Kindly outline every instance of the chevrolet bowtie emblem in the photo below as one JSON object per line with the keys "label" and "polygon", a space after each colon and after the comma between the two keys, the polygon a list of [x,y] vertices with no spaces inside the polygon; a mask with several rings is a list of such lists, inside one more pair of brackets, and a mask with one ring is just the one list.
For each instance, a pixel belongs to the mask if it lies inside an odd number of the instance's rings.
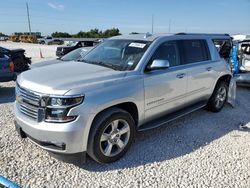
{"label": "chevrolet bowtie emblem", "polygon": [[22,100],[21,96],[17,95],[16,96],[16,101],[20,103],[22,102]]}

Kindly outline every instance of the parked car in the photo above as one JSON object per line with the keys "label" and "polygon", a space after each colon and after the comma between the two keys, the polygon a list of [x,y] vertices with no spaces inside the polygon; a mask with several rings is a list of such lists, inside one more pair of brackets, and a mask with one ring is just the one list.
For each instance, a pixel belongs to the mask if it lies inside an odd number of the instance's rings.
{"label": "parked car", "polygon": [[47,42],[48,45],[52,45],[57,44],[55,45],[60,45],[64,44],[64,41],[59,39],[52,39],[52,40]]}
{"label": "parked car", "polygon": [[203,107],[213,112],[219,112],[228,100],[232,103],[235,97],[235,86],[230,67],[225,60],[221,58],[212,40],[219,36],[225,38],[229,36],[225,35],[193,34],[183,33],[174,35],[134,35],[113,37],[101,43],[84,56],[82,62],[74,62],[51,65],[27,71],[18,76],[16,88],[15,117],[16,129],[22,138],[28,137],[39,146],[67,160],[73,156],[77,159],[83,160],[87,154],[96,161],[102,163],[108,163],[116,161],[125,154],[133,142],[137,131],[143,131],[163,125],[167,125],[166,123]]}
{"label": "parked car", "polygon": [[98,43],[97,41],[79,41],[77,42],[71,46],[67,46],[57,47],[56,54],[56,56],[61,57],[64,55],[65,55],[70,52],[78,48],[85,47],[92,47]]}
{"label": "parked car", "polygon": [[59,58],[52,60],[39,62],[31,65],[31,69],[45,66],[50,65],[51,65],[64,62],[72,61],[76,61],[82,59],[88,51],[89,51],[94,47],[82,47],[84,48],[79,48],[74,50],[67,54]]}
{"label": "parked car", "polygon": [[22,72],[28,70],[31,63],[31,58],[25,56],[25,50],[23,49],[12,49],[12,50],[1,47],[0,48],[0,53],[5,55],[9,57],[10,59],[14,64],[14,71],[17,72]]}
{"label": "parked car", "polygon": [[50,45],[55,44],[60,45],[64,43],[64,41],[59,39],[57,39],[53,38],[49,36],[47,37],[46,37],[38,39],[37,40],[39,44],[45,44]]}
{"label": "parked car", "polygon": [[239,64],[239,68],[241,71],[242,72],[250,72],[250,40],[245,40],[240,42],[239,43],[238,52]]}
{"label": "parked car", "polygon": [[0,52],[0,82],[5,82],[15,80],[16,76],[14,70],[14,65],[13,63],[8,56],[3,54],[3,53]]}
{"label": "parked car", "polygon": [[250,87],[250,40],[244,40],[242,41],[234,41],[234,45],[232,58],[233,70],[234,76],[238,86]]}
{"label": "parked car", "polygon": [[7,41],[8,39],[8,37],[4,36],[0,36],[0,41]]}

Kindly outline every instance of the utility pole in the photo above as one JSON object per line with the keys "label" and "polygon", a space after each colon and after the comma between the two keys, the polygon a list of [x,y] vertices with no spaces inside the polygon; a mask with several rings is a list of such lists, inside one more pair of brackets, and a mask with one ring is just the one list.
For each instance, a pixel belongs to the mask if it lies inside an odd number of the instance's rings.
{"label": "utility pole", "polygon": [[28,3],[26,1],[27,14],[28,19],[29,33],[31,36],[31,30],[30,19],[29,10]]}
{"label": "utility pole", "polygon": [[152,24],[151,28],[152,26],[151,30],[151,34],[155,33],[154,32],[154,15],[152,13]]}

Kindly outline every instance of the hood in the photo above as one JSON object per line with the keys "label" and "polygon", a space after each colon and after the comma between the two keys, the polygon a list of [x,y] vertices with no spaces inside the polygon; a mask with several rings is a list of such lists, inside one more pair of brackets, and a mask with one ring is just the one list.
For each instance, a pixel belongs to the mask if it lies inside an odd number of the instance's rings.
{"label": "hood", "polygon": [[123,72],[117,71],[104,67],[97,65],[89,64],[81,62],[69,61],[70,62],[59,63],[47,66],[37,68],[24,72],[18,76],[17,82],[23,87],[33,91],[46,94],[59,95],[63,95],[70,90],[78,88],[82,88],[97,84],[104,83],[111,80],[115,80],[122,77],[127,73]]}
{"label": "hood", "polygon": [[64,62],[58,59],[54,59],[54,60],[45,61],[34,63],[31,64],[30,68],[33,69],[33,68],[37,68],[41,67],[55,64]]}

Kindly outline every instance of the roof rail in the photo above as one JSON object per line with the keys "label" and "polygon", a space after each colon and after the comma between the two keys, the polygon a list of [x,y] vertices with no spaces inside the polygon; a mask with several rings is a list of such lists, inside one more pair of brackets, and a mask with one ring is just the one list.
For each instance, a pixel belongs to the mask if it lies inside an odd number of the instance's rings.
{"label": "roof rail", "polygon": [[210,33],[212,34],[202,33],[188,33],[180,32],[182,33],[178,33],[174,35],[201,35],[214,36],[231,36],[228,34],[214,34]]}

